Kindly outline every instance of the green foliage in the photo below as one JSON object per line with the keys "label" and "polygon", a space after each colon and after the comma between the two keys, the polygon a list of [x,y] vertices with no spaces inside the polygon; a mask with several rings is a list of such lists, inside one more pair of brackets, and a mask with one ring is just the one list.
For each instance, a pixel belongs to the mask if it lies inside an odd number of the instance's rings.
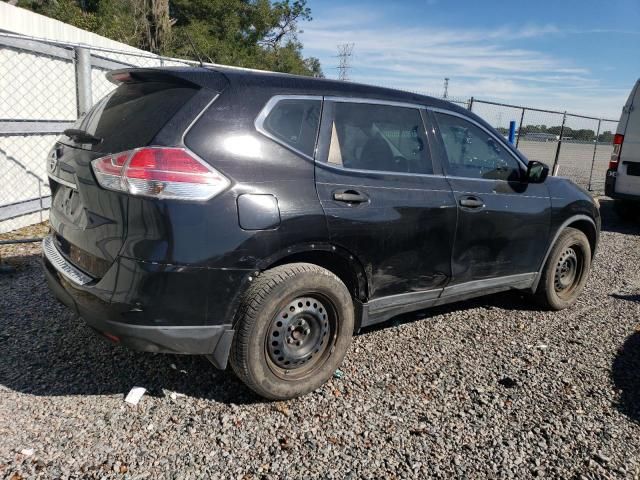
{"label": "green foliage", "polygon": [[614,134],[610,131],[603,131],[598,137],[598,142],[609,143],[613,141]]}
{"label": "green foliage", "polygon": [[18,6],[61,21],[86,30],[92,31],[96,31],[99,25],[99,21],[94,12],[85,10],[81,7],[79,2],[72,0],[20,0]]}
{"label": "green foliage", "polygon": [[203,61],[306,75],[323,76],[319,60],[313,57],[303,58],[302,45],[298,39],[299,22],[312,20],[310,9],[306,5],[306,0],[285,0],[272,2],[268,0],[27,0],[20,0],[19,6],[139,48],[148,49],[160,54],[197,60],[196,49]]}
{"label": "green foliage", "polygon": [[[569,137],[573,140],[582,141],[594,141],[596,137],[595,131],[591,129],[573,129],[565,125],[563,132],[563,137]],[[545,125],[527,125],[522,127],[520,134],[524,136],[526,133],[548,133],[560,136],[561,126],[554,126],[548,127]],[[612,141],[613,135],[611,131],[606,131],[599,134],[597,140],[599,142],[607,143]]]}

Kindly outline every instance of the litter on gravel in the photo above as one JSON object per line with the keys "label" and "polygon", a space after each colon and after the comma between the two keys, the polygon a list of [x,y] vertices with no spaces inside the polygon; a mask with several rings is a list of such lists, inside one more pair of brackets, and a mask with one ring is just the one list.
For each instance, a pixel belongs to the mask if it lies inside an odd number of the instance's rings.
{"label": "litter on gravel", "polygon": [[146,389],[142,387],[133,387],[126,396],[125,401],[126,402],[132,405],[137,405],[146,391]]}

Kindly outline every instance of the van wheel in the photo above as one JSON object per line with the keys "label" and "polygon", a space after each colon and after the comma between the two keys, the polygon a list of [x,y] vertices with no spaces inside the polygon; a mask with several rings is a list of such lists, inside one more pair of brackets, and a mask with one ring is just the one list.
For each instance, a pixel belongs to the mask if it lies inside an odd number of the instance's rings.
{"label": "van wheel", "polygon": [[294,263],[276,267],[266,271],[257,277],[244,295],[236,321],[234,338],[231,350],[230,362],[235,373],[247,386],[263,397],[270,399],[289,399],[311,392],[326,382],[342,362],[350,343],[354,328],[354,310],[350,293],[342,281],[330,271],[315,265],[306,263]]}
{"label": "van wheel", "polygon": [[536,295],[542,305],[553,310],[562,310],[574,304],[581,293],[587,280],[591,261],[591,249],[587,238],[584,233],[579,230],[569,227],[562,232],[554,245],[546,262]]}

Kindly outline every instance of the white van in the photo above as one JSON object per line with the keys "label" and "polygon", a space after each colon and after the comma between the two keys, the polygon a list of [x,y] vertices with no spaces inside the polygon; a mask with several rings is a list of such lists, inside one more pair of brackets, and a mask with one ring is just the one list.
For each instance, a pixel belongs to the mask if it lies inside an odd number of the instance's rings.
{"label": "white van", "polygon": [[623,109],[613,142],[614,148],[606,175],[605,194],[621,203],[630,203],[634,201],[640,202],[640,78],[633,88]]}

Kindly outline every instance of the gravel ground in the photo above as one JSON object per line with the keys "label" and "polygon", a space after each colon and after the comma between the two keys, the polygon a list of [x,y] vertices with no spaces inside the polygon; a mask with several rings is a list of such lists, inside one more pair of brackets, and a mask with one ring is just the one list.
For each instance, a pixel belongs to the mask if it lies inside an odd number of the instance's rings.
{"label": "gravel ground", "polygon": [[[622,223],[611,211],[611,203],[603,202],[605,224],[600,247],[588,287],[576,307],[557,313],[539,311],[519,295],[503,294],[398,318],[357,336],[341,370],[343,375],[306,397],[289,402],[267,403],[251,394],[230,372],[217,372],[202,358],[134,353],[105,342],[55,302],[47,290],[38,264],[39,244],[0,247],[4,261],[18,266],[15,275],[0,275],[0,475],[14,480],[31,477],[62,478],[332,478],[487,477],[638,478],[640,474],[640,273],[640,223]],[[125,403],[123,398],[134,385],[149,390],[136,407]]]}

